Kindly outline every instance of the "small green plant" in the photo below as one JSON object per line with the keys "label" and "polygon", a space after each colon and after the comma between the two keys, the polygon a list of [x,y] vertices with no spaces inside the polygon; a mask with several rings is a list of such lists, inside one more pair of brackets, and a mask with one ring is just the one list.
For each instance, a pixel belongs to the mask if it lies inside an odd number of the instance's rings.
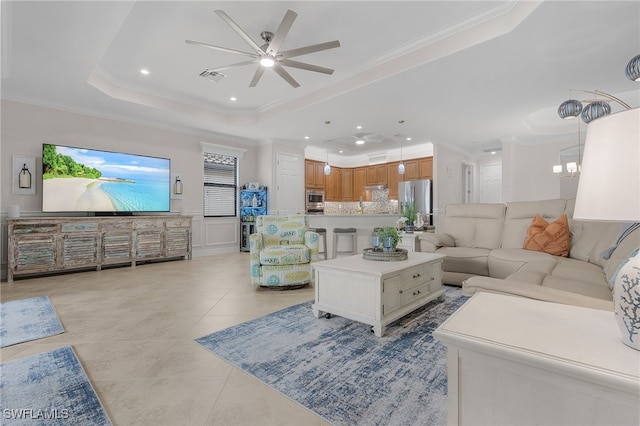
{"label": "small green plant", "polygon": [[404,203],[401,209],[401,216],[407,219],[409,220],[404,224],[407,226],[413,226],[414,222],[416,219],[417,210],[415,204],[416,203],[409,202],[411,203]]}
{"label": "small green plant", "polygon": [[396,227],[384,227],[378,231],[378,235],[380,238],[383,245],[384,245],[384,241],[385,237],[391,237],[392,241],[392,248],[395,249],[399,241],[401,241],[401,237]]}

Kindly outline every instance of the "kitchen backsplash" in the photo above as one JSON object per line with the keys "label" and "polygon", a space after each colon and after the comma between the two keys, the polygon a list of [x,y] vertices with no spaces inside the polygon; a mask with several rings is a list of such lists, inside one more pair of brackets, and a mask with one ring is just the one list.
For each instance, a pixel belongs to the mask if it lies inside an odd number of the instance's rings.
{"label": "kitchen backsplash", "polygon": [[[398,214],[398,200],[387,200],[385,201],[362,201],[362,214]],[[324,215],[353,215],[360,214],[359,210],[360,202],[325,202]]]}

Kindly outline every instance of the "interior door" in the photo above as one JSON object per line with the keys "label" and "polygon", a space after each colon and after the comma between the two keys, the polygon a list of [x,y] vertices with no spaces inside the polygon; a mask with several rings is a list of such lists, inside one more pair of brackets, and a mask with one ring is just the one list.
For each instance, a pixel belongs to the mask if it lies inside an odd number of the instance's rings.
{"label": "interior door", "polygon": [[276,175],[276,204],[277,214],[281,215],[296,214],[301,214],[305,212],[304,193],[304,159],[300,156],[277,152]]}

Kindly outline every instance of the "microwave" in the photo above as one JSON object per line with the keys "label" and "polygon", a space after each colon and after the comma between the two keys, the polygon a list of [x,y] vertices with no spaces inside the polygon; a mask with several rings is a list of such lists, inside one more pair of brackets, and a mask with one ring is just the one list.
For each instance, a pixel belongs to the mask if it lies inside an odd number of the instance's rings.
{"label": "microwave", "polygon": [[324,213],[324,191],[310,190],[306,190],[306,212],[310,214],[320,214]]}

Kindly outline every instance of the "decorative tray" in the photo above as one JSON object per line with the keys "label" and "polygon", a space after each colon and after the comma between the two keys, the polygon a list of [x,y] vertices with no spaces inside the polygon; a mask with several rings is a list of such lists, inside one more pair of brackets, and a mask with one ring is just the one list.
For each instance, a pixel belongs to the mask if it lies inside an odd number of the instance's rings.
{"label": "decorative tray", "polygon": [[367,260],[380,261],[402,261],[408,259],[408,252],[406,249],[396,248],[395,251],[386,252],[379,248],[378,249],[372,248],[365,248],[363,251],[363,259]]}

